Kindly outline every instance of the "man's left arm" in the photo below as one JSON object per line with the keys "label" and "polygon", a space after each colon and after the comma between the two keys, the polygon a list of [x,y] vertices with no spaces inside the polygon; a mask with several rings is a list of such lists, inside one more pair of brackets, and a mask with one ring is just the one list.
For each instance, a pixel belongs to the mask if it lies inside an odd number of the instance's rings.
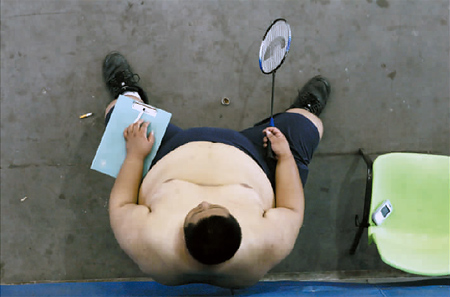
{"label": "man's left arm", "polygon": [[267,136],[265,137],[264,142],[270,141],[277,160],[277,164],[275,174],[275,180],[276,190],[275,197],[276,203],[275,207],[265,211],[263,224],[266,236],[265,243],[268,249],[267,254],[271,265],[278,263],[288,255],[292,250],[296,241],[299,231],[303,223],[304,209],[304,193],[302,184],[298,169],[287,140],[280,130],[274,127],[269,127],[264,130]]}

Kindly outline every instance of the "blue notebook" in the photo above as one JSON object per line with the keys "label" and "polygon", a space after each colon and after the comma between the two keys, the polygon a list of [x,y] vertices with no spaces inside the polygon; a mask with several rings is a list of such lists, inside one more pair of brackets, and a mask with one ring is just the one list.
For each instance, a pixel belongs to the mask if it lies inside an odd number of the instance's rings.
{"label": "blue notebook", "polygon": [[118,99],[102,138],[91,166],[92,169],[111,176],[115,178],[118,174],[126,156],[126,142],[123,135],[123,130],[139,118],[150,123],[147,133],[154,132],[155,142],[151,151],[144,161],[143,177],[147,173],[160,145],[172,115],[165,111],[142,103],[121,95]]}

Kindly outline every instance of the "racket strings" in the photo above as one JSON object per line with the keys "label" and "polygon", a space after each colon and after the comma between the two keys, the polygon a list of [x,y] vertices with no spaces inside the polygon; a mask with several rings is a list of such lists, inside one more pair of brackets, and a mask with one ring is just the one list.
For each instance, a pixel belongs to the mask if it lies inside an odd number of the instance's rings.
{"label": "racket strings", "polygon": [[269,73],[281,65],[288,50],[289,50],[290,36],[290,30],[289,26],[286,22],[282,21],[274,24],[269,30],[266,35],[262,43],[260,55],[261,65],[265,73]]}

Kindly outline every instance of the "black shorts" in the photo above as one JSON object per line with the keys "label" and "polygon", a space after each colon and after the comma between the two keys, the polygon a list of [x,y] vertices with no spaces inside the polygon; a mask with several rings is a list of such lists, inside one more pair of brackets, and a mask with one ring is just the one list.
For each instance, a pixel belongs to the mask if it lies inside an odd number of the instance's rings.
{"label": "black shorts", "polygon": [[[285,136],[289,142],[290,148],[296,162],[303,185],[303,187],[306,183],[309,171],[308,166],[320,141],[320,136],[317,128],[309,119],[302,115],[295,113],[284,112],[274,115],[274,124]],[[240,132],[248,138],[254,145],[262,156],[265,156],[266,152],[265,148],[263,146],[263,139],[264,135],[262,131],[270,125],[270,118],[268,118],[258,123],[253,127],[244,130]],[[276,161],[266,158],[265,158],[271,173],[274,174],[276,166]]]}
{"label": "black shorts", "polygon": [[[275,182],[275,177],[276,161],[266,157],[266,150],[263,146],[263,139],[264,135],[262,131],[269,126],[269,118],[256,124],[252,127],[239,132],[229,129],[202,127],[204,128],[193,128],[184,130],[172,124],[169,124],[158,151],[153,161],[152,166],[174,149],[189,142],[198,141],[207,141],[228,144],[236,147],[246,153],[255,160],[267,175],[274,188]],[[289,113],[285,112],[274,115],[274,122],[276,127],[286,136],[298,168],[303,185],[305,186],[309,170],[308,165],[312,158],[313,154],[319,143],[320,139],[319,132],[316,126],[308,119],[302,115],[295,113]],[[107,124],[114,108],[106,115],[105,124]]]}

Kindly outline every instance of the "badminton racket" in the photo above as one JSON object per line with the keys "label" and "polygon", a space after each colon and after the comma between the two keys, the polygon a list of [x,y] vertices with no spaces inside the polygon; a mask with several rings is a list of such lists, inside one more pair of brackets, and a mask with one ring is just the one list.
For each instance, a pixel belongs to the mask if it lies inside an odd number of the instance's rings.
{"label": "badminton racket", "polygon": [[[275,75],[276,72],[283,63],[290,48],[291,40],[291,30],[289,25],[285,19],[280,18],[275,20],[269,27],[265,33],[260,47],[259,56],[259,63],[261,71],[265,74],[272,74],[272,82],[271,105],[270,110],[271,114],[270,119],[270,126],[275,127],[273,116],[274,97]],[[270,140],[267,143],[267,157],[274,159],[275,157],[272,150]]]}

